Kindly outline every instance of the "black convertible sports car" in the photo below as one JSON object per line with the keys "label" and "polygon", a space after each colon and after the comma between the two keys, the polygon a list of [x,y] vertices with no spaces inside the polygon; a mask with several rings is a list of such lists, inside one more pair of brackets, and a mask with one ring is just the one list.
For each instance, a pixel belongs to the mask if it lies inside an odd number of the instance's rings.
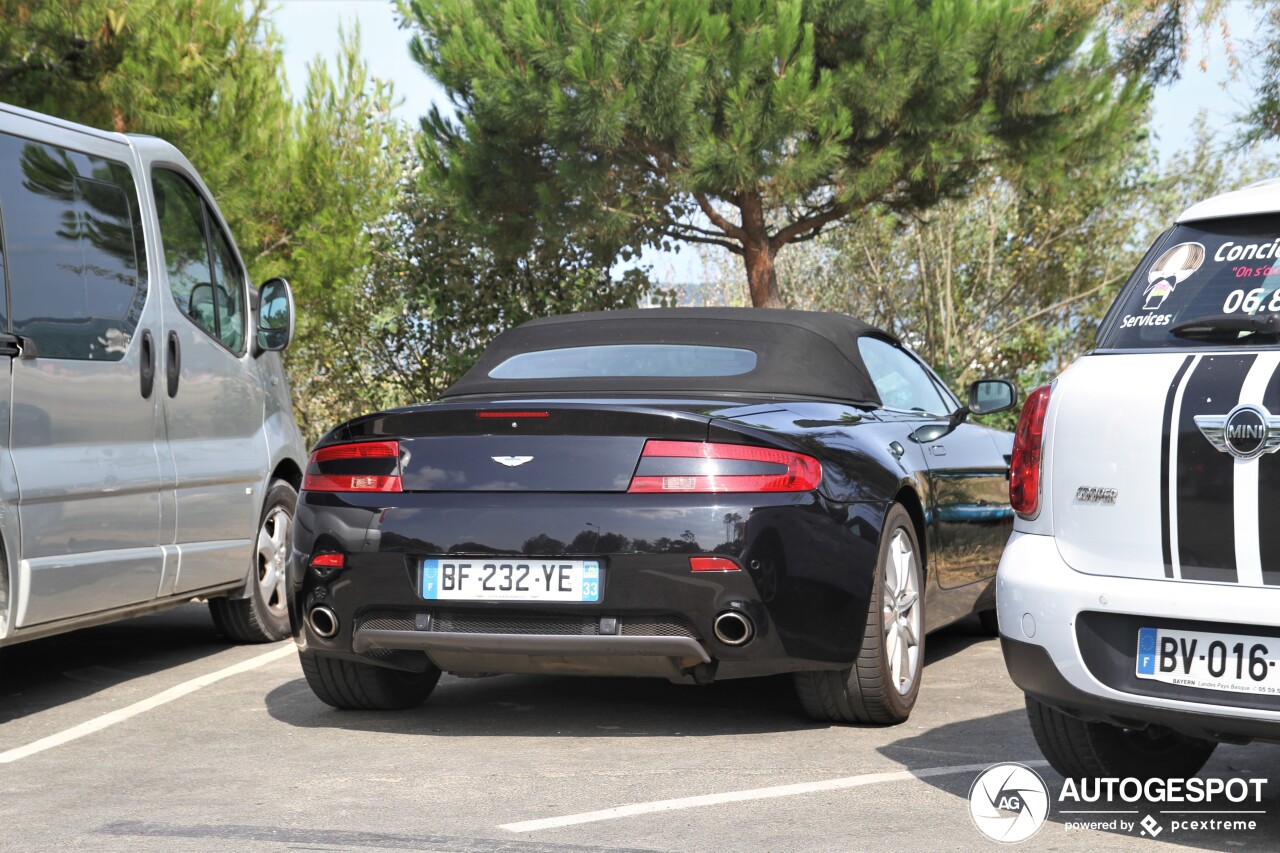
{"label": "black convertible sports car", "polygon": [[537,673],[654,676],[690,682],[791,672],[806,712],[823,721],[890,723],[906,720],[920,687],[925,632],[995,604],[990,585],[1012,521],[1006,485],[1012,436],[967,422],[967,415],[1011,408],[1015,389],[1002,379],[975,383],[963,408],[930,369],[890,335],[843,315],[759,309],[651,309],[562,316],[530,322],[499,336],[474,367],[436,402],[364,416],[340,425],[319,442],[310,458],[298,504],[291,574],[291,618],[307,682],[322,701],[342,709],[409,708],[425,700],[442,674]]}

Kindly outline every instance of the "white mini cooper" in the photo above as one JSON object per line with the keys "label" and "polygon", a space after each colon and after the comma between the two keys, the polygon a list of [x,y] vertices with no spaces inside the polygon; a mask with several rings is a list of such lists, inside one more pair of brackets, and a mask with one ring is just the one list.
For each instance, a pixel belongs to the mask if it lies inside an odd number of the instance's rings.
{"label": "white mini cooper", "polygon": [[1000,565],[997,587],[998,617],[1005,661],[1013,681],[1023,690],[1036,741],[1055,769],[1071,778],[1190,776],[1199,771],[1219,741],[1280,740],[1280,212],[1280,182],[1268,182],[1209,199],[1188,209],[1148,252],[1100,327],[1096,349],[1027,398],[1017,429],[1010,477],[1016,524]]}

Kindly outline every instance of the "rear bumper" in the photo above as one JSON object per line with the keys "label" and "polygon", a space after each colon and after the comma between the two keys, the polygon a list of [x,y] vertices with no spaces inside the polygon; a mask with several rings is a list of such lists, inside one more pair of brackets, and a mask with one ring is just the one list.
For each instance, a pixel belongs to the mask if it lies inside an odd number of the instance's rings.
{"label": "rear bumper", "polygon": [[1280,589],[1245,588],[1157,579],[1111,577],[1075,572],[1062,560],[1051,536],[1014,533],[1005,551],[997,577],[997,601],[1002,645],[1010,677],[1026,694],[1076,717],[1132,727],[1159,724],[1196,736],[1220,740],[1280,739],[1280,697],[1203,690],[1138,679],[1133,674],[1138,625],[1280,637],[1274,613],[1280,612]]}
{"label": "rear bumper", "polygon": [[[847,666],[859,653],[884,507],[873,504],[831,506],[814,494],[742,496],[695,496],[537,493],[501,494],[424,493],[395,495],[396,507],[361,505],[378,497],[303,493],[298,509],[291,574],[291,615],[296,641],[312,650],[410,669],[429,659],[444,670],[461,673],[534,672],[604,675],[651,675],[695,681]],[[484,560],[502,556],[564,556],[601,561],[601,599],[592,603],[540,603],[427,601],[420,594],[422,559],[427,556],[465,554]],[[736,646],[717,639],[713,627],[717,615],[735,611],[751,622],[751,640]],[[729,557],[742,567],[740,571],[692,573],[688,557],[706,554]],[[311,553],[338,550],[346,556],[346,567],[329,575],[307,568]],[[304,617],[319,606],[330,609],[338,630],[331,638],[318,635]]]}

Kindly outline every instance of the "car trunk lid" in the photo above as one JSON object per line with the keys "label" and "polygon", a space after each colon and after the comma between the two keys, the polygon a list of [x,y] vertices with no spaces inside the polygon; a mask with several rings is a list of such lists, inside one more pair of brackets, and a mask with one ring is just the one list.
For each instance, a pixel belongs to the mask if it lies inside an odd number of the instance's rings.
{"label": "car trunk lid", "polygon": [[[1182,351],[1097,355],[1081,359],[1060,377],[1052,393],[1052,429],[1047,458],[1053,530],[1061,555],[1075,570],[1093,574],[1252,585],[1280,584],[1280,528],[1262,514],[1280,498],[1280,456],[1269,453],[1250,459],[1239,458],[1214,445],[1212,426],[1242,404],[1280,413],[1280,351],[1212,351],[1199,353]],[[1243,442],[1250,431],[1235,429]]]}

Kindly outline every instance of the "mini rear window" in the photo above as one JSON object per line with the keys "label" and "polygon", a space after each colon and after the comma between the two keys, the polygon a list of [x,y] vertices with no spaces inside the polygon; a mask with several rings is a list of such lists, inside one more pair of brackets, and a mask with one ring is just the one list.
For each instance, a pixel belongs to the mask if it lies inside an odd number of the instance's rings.
{"label": "mini rear window", "polygon": [[1201,338],[1180,337],[1170,333],[1170,328],[1190,321],[1216,317],[1280,314],[1280,216],[1266,215],[1202,221],[1174,226],[1150,251],[1128,283],[1111,312],[1098,344],[1103,348],[1186,348],[1233,343],[1232,334]]}
{"label": "mini rear window", "polygon": [[662,344],[628,344],[572,347],[523,353],[510,357],[492,369],[487,376],[494,379],[525,380],[582,377],[725,377],[746,374],[755,368],[757,361],[756,352],[745,349],[713,346]]}

